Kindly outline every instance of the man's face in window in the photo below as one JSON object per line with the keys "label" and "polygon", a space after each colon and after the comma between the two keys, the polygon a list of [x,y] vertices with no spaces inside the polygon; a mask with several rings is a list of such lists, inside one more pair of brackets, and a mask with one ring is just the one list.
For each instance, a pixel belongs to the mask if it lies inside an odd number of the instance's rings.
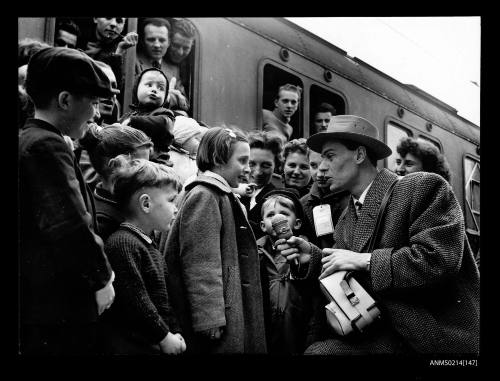
{"label": "man's face in window", "polygon": [[324,131],[326,130],[329,124],[332,117],[332,116],[331,112],[327,111],[329,112],[319,112],[315,114],[314,121],[315,131],[317,132]]}
{"label": "man's face in window", "polygon": [[193,43],[193,38],[188,38],[178,33],[174,33],[172,40],[168,49],[168,53],[170,61],[176,64],[178,64],[184,60],[189,54],[191,50]]}
{"label": "man's face in window", "polygon": [[77,36],[71,33],[61,29],[57,31],[56,36],[54,42],[54,46],[59,47],[66,47],[74,49],[76,48],[77,40]]}
{"label": "man's face in window", "polygon": [[126,18],[121,17],[115,18],[93,18],[96,25],[96,30],[97,34],[100,39],[111,41],[119,37],[124,28]]}
{"label": "man's face in window", "polygon": [[279,94],[279,99],[275,101],[275,105],[281,115],[286,118],[291,118],[298,108],[299,99],[299,95],[293,91],[281,90]]}
{"label": "man's face in window", "polygon": [[151,24],[147,24],[144,29],[144,40],[145,54],[153,60],[160,60],[166,54],[169,44],[168,30],[166,26],[156,26]]}

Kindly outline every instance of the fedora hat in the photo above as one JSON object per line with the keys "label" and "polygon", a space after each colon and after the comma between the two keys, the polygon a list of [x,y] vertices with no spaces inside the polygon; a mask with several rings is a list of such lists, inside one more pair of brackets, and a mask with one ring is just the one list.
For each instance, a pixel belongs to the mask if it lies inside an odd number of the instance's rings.
{"label": "fedora hat", "polygon": [[367,120],[361,117],[353,115],[339,115],[333,116],[326,131],[317,133],[309,137],[306,144],[314,151],[321,153],[323,145],[327,142],[333,140],[347,140],[355,142],[368,148],[374,153],[377,160],[390,156],[392,151],[388,146],[379,139],[378,131],[376,127]]}

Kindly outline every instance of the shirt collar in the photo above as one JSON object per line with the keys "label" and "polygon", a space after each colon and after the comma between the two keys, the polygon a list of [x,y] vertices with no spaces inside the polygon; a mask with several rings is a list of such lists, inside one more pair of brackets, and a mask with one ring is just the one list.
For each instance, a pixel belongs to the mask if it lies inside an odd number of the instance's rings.
{"label": "shirt collar", "polygon": [[364,204],[364,201],[369,189],[370,189],[371,186],[373,182],[373,180],[365,189],[361,195],[360,195],[359,199],[356,199],[353,195],[354,202],[358,201],[362,204]]}
{"label": "shirt collar", "polygon": [[128,228],[130,230],[134,232],[147,243],[151,245],[153,241],[152,240],[143,230],[134,225],[127,222],[124,222],[119,225],[122,227]]}

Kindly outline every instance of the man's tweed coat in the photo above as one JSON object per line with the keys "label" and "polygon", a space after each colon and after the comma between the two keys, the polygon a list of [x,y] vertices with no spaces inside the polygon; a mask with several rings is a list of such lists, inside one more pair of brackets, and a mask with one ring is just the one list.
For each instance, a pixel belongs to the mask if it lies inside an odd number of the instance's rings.
{"label": "man's tweed coat", "polygon": [[[417,172],[403,177],[395,187],[387,208],[371,258],[370,274],[361,272],[355,276],[379,303],[383,316],[402,337],[404,341],[418,353],[477,353],[479,349],[479,274],[465,234],[463,213],[449,184],[441,177],[433,173]],[[338,224],[335,233],[335,248],[347,249],[356,252],[365,252],[374,229],[378,210],[386,190],[398,176],[384,168],[377,175],[368,192],[358,219],[351,198],[347,212]],[[321,268],[321,252],[314,248],[308,276],[317,276]]]}
{"label": "man's tweed coat", "polygon": [[[178,318],[187,347],[187,353],[266,353],[266,345],[262,293],[257,245],[243,207],[229,187],[213,177],[199,175],[196,180],[185,187],[187,192],[182,202],[168,238],[165,249],[169,298],[173,309]],[[210,342],[195,333],[208,329],[224,326],[224,332],[220,340]]]}

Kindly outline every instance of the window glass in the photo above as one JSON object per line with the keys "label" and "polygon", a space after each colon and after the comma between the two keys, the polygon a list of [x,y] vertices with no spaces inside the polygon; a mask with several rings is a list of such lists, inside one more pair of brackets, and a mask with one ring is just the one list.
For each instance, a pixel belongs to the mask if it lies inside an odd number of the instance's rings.
{"label": "window glass", "polygon": [[[345,114],[346,106],[343,98],[340,96],[317,85],[312,85],[310,89],[310,100],[309,123],[309,135],[312,135],[318,132],[323,128],[327,129],[327,123],[330,117],[336,115],[341,115]],[[327,111],[331,109],[333,111]]]}
{"label": "window glass", "polygon": [[479,233],[480,229],[480,163],[472,158],[466,157],[464,160],[465,198],[465,206],[467,210],[465,214],[466,218],[466,225],[468,229]]}
{"label": "window glass", "polygon": [[281,86],[288,84],[295,86],[300,86],[302,90],[302,94],[299,101],[297,110],[292,115],[289,123],[293,128],[293,132],[290,140],[302,137],[304,133],[302,124],[303,104],[303,93],[304,87],[300,78],[288,72],[270,64],[265,64],[263,72],[263,79],[264,83],[263,90],[262,108],[271,111],[275,110],[275,101]]}
{"label": "window glass", "polygon": [[387,132],[386,137],[387,141],[386,144],[391,148],[392,152],[391,156],[387,157],[387,168],[393,172],[395,168],[395,162],[397,155],[396,148],[402,138],[411,136],[410,131],[391,122],[387,123]]}

